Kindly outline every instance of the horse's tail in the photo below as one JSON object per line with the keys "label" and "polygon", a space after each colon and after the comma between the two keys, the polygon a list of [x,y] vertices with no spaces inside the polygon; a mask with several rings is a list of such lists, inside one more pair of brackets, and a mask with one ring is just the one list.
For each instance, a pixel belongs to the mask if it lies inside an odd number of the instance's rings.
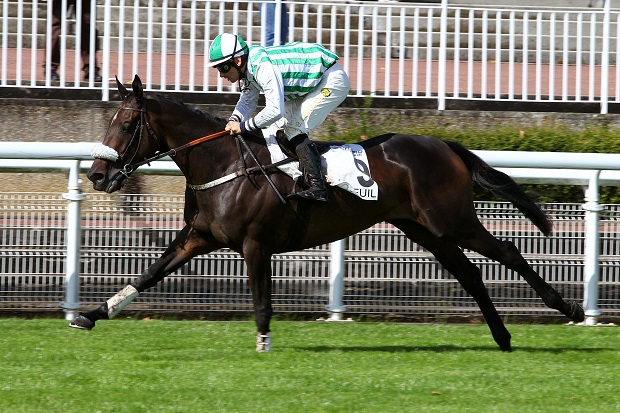
{"label": "horse's tail", "polygon": [[551,232],[552,225],[547,215],[518,185],[514,180],[504,173],[497,170],[490,166],[486,162],[459,143],[446,141],[445,143],[460,157],[470,171],[472,181],[500,197],[509,201],[514,205],[541,230],[541,231],[547,237]]}

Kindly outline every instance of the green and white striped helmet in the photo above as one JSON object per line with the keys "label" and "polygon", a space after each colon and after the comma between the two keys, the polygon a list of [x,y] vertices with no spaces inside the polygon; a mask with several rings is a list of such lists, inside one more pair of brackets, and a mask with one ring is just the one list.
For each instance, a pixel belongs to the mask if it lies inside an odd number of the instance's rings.
{"label": "green and white striped helmet", "polygon": [[209,51],[209,60],[208,67],[212,67],[229,60],[235,57],[244,55],[248,53],[249,49],[245,41],[240,36],[227,33],[223,33],[216,37],[211,44]]}

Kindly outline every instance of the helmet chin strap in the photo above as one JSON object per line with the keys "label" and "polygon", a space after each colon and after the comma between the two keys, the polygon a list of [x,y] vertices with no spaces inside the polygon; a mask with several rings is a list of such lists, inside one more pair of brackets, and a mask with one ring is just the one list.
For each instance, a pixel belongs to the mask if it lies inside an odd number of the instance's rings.
{"label": "helmet chin strap", "polygon": [[240,91],[243,91],[243,89],[241,85],[241,81],[246,79],[245,73],[246,72],[241,69],[245,64],[246,63],[242,56],[242,62],[240,66],[238,66],[235,64],[233,65],[236,70],[237,70],[239,75],[238,80],[238,86]]}

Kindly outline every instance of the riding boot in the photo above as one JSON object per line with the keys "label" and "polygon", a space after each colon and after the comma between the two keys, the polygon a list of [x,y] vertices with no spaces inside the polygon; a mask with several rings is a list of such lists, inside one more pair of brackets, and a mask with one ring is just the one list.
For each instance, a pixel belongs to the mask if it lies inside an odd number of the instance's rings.
{"label": "riding boot", "polygon": [[323,176],[320,155],[314,143],[310,140],[306,134],[301,134],[294,137],[290,142],[294,149],[299,159],[300,164],[304,172],[304,177],[310,189],[288,195],[291,197],[299,197],[310,200],[323,201],[328,201],[328,194]]}

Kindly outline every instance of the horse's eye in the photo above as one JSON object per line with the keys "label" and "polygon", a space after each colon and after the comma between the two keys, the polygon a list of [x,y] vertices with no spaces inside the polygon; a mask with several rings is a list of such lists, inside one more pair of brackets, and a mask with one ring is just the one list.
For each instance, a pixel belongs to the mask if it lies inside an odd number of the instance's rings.
{"label": "horse's eye", "polygon": [[123,122],[123,124],[121,126],[121,131],[124,133],[128,133],[130,132],[131,124],[130,122]]}

